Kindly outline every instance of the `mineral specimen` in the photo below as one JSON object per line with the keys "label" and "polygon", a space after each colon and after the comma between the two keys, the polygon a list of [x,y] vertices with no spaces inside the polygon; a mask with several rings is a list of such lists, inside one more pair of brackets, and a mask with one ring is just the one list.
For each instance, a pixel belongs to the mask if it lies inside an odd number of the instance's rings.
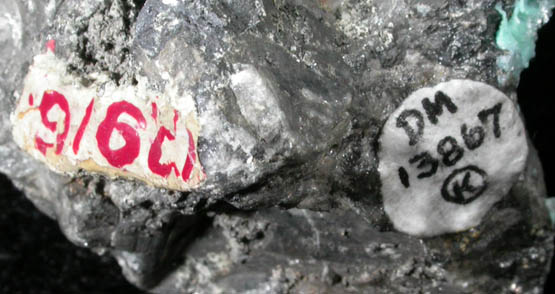
{"label": "mineral specimen", "polygon": [[[154,293],[277,293],[290,292],[469,293],[540,292],[552,253],[552,229],[544,199],[546,193],[537,154],[526,138],[515,102],[516,79],[504,79],[496,61],[506,53],[496,46],[496,34],[502,19],[494,1],[369,0],[135,1],[130,0],[30,1],[0,2],[5,17],[0,23],[2,78],[0,82],[0,167],[41,211],[56,219],[65,235],[74,243],[115,257],[129,281]],[[185,173],[189,157],[194,180],[177,179]],[[500,7],[509,10],[515,1],[505,0]],[[437,161],[437,171],[428,178],[417,176],[433,171]],[[55,39],[55,53],[45,53],[44,43],[52,50]],[[548,15],[547,6],[540,6],[541,15]]]}
{"label": "mineral specimen", "polygon": [[495,8],[502,14],[502,19],[496,37],[496,44],[507,53],[499,57],[497,61],[499,68],[504,71],[500,76],[500,83],[505,83],[511,80],[518,80],[520,74],[522,70],[528,67],[530,59],[534,57],[535,53],[535,48],[536,32],[549,18],[552,10],[555,6],[555,0],[516,0],[510,19],[502,8],[500,4]]}

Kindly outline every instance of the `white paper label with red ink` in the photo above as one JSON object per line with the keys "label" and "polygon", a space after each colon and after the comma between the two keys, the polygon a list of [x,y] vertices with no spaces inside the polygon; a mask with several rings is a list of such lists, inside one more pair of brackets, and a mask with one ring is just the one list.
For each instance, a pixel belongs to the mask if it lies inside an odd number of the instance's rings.
{"label": "white paper label with red ink", "polygon": [[188,191],[199,186],[206,177],[198,158],[197,143],[199,128],[194,100],[191,96],[177,96],[175,91],[157,92],[148,88],[145,81],[140,80],[138,85],[117,86],[104,74],[90,75],[86,84],[79,78],[66,72],[67,64],[55,56],[52,48],[45,53],[36,56],[25,80],[23,92],[11,117],[15,142],[22,148],[57,172],[72,173],[81,169],[101,173],[110,177],[123,177],[137,179],[156,186],[173,190]]}

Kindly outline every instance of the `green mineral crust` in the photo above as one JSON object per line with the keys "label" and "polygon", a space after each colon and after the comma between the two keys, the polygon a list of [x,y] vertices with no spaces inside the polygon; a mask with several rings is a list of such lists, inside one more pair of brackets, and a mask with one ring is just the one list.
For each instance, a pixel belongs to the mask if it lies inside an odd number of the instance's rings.
{"label": "green mineral crust", "polygon": [[500,84],[506,84],[511,81],[518,82],[518,78],[522,70],[528,67],[530,60],[535,56],[535,43],[537,36],[537,30],[548,21],[555,6],[555,0],[516,0],[512,13],[509,18],[499,3],[495,9],[501,14],[502,20],[496,38],[496,43],[498,47],[508,52],[497,59],[497,65],[504,73],[498,77]]}

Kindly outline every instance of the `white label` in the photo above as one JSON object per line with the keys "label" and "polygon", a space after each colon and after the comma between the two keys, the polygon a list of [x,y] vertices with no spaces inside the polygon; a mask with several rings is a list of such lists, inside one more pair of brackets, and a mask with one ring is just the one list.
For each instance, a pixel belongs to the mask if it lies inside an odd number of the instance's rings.
{"label": "white label", "polygon": [[147,88],[143,79],[135,86],[116,86],[103,74],[92,75],[88,78],[94,80],[88,85],[84,85],[78,77],[69,75],[66,71],[67,64],[54,55],[54,44],[50,42],[46,45],[50,50],[44,54],[36,56],[25,79],[23,92],[12,116],[13,136],[16,143],[35,158],[46,163],[53,171],[71,173],[83,169],[104,174],[111,177],[117,176],[138,179],[156,186],[176,190],[187,191],[198,186],[206,178],[197,155],[197,142],[199,129],[193,97],[175,97],[170,94],[159,93]]}
{"label": "white label", "polygon": [[430,88],[424,88],[412,93],[389,118],[384,126],[379,154],[379,170],[382,183],[382,193],[385,210],[397,230],[411,234],[427,236],[464,230],[479,224],[482,218],[489,208],[509,191],[515,179],[525,166],[528,150],[524,127],[512,101],[501,92],[486,84],[468,80],[452,80]]}

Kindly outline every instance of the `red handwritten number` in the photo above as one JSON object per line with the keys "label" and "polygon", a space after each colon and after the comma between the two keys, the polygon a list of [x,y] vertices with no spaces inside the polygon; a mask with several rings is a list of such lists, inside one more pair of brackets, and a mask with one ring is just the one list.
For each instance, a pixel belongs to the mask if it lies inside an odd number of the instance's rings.
{"label": "red handwritten number", "polygon": [[151,103],[152,108],[152,112],[151,115],[155,122],[157,121],[158,113],[158,111],[157,104],[154,102]]}
{"label": "red handwritten number", "polygon": [[[106,117],[100,124],[97,131],[96,136],[98,146],[101,153],[112,166],[119,168],[132,163],[138,157],[140,150],[140,138],[137,130],[127,124],[122,122],[118,122],[118,118],[124,113],[128,114],[138,122],[139,128],[144,129],[146,126],[146,121],[142,113],[137,107],[126,101],[122,101],[114,103],[108,107]],[[117,150],[112,150],[109,145],[110,138],[115,128],[125,140],[125,145]]]}
{"label": "red handwritten number", "polygon": [[[64,142],[68,134],[70,126],[70,117],[69,106],[66,98],[61,94],[55,91],[45,91],[41,103],[39,107],[41,118],[43,125],[53,132],[57,133],[57,122],[48,120],[48,114],[55,105],[58,105],[65,115],[63,123],[64,125],[63,133],[58,133],[56,137],[56,146],[55,153],[60,154],[64,146]],[[54,144],[48,143],[37,135],[35,139],[36,146],[39,151],[45,155],[48,148],[54,147]]]}
{"label": "red handwritten number", "polygon": [[[101,153],[112,166],[119,168],[133,163],[140,153],[140,139],[137,129],[146,129],[146,120],[139,108],[128,102],[122,101],[114,103],[108,107],[105,119],[100,123],[96,135],[97,145]],[[55,153],[60,154],[63,149],[65,140],[69,132],[70,124],[70,113],[67,99],[61,94],[55,91],[45,91],[39,107],[42,122],[45,127],[57,134],[55,144],[46,142],[36,134],[35,139],[36,148],[42,153],[46,154],[47,149],[55,146]],[[148,157],[148,166],[152,172],[163,177],[168,177],[173,170],[177,178],[181,176],[184,181],[188,181],[191,177],[196,159],[195,144],[192,133],[187,128],[188,140],[188,147],[186,161],[180,174],[175,162],[165,163],[159,163],[162,156],[162,145],[165,140],[173,141],[176,137],[167,129],[161,126],[150,149]],[[94,97],[86,109],[83,119],[78,129],[72,146],[74,154],[78,153],[81,141],[92,114],[94,103]],[[48,114],[56,104],[65,115],[63,122],[63,131],[58,134],[58,121],[49,121]],[[116,129],[125,140],[125,145],[117,150],[110,149],[110,139]],[[124,112],[137,121],[139,127],[135,128],[128,124],[117,121]],[[177,127],[178,111],[174,112],[174,132]],[[157,120],[157,106],[153,102],[153,118]],[[33,104],[33,97],[29,95],[29,105]]]}
{"label": "red handwritten number", "polygon": [[187,131],[189,139],[187,158],[184,166],[182,172],[182,179],[185,181],[189,180],[190,176],[191,176],[194,164],[196,160],[195,146],[194,142],[193,137],[190,131],[187,128]]}
{"label": "red handwritten number", "polygon": [[37,135],[35,137],[35,144],[37,149],[44,155],[46,155],[46,152],[48,148],[52,148],[54,145],[55,144],[48,143],[43,140]]}
{"label": "red handwritten number", "polygon": [[173,168],[177,177],[179,177],[179,172],[177,167],[175,163],[173,162],[166,164],[162,164],[159,162],[162,155],[162,151],[161,147],[163,143],[166,138],[171,141],[175,140],[175,136],[171,134],[171,132],[164,127],[161,127],[150,149],[148,159],[148,165],[151,171],[156,174],[166,178],[170,173]]}
{"label": "red handwritten number", "polygon": [[74,154],[78,153],[80,147],[80,143],[84,134],[85,129],[89,122],[91,116],[92,110],[94,103],[94,97],[86,109],[86,112],[84,117],[81,123],[74,139],[73,146],[73,150]]}
{"label": "red handwritten number", "polygon": [[[180,176],[179,172],[174,162],[163,164],[160,163],[162,152],[161,146],[166,138],[170,141],[175,140],[175,136],[165,127],[161,127],[158,132],[154,141],[150,148],[148,159],[148,164],[149,168],[152,172],[165,178],[168,177],[173,169],[177,178]],[[181,176],[184,181],[188,181],[191,176],[196,158],[194,139],[191,132],[187,129],[188,139],[188,148],[185,163],[182,170]],[[175,109],[174,114],[174,131],[176,131],[179,114]]]}

